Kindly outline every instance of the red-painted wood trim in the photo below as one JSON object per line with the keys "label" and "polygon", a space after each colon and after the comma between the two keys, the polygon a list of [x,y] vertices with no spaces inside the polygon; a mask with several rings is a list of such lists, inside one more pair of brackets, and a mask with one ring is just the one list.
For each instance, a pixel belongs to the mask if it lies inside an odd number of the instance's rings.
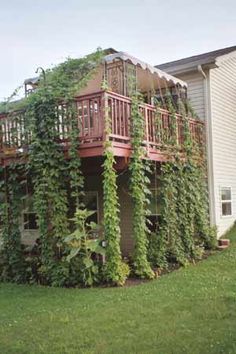
{"label": "red-painted wood trim", "polygon": [[[78,122],[81,130],[78,138],[80,142],[79,153],[81,157],[100,156],[105,152],[103,146],[105,139],[109,138],[112,144],[115,155],[120,156],[129,157],[131,153],[130,121],[131,109],[131,98],[112,92],[100,91],[85,95],[76,97],[75,99],[78,108]],[[142,112],[145,122],[145,126],[144,139],[143,143],[146,148],[150,158],[159,161],[163,159],[164,154],[157,150],[163,142],[162,137],[157,140],[155,124],[155,116],[156,108],[148,104],[142,104],[139,111]],[[7,120],[8,114],[0,114],[0,120],[7,119],[3,128],[0,128],[0,153],[6,163],[14,158],[18,159],[18,156],[14,157],[12,153],[11,157],[4,153],[4,142],[12,141],[11,132],[11,128],[18,128],[11,117],[23,111],[10,113],[11,121]],[[190,131],[193,139],[199,144],[204,143],[204,122],[193,118],[189,118]],[[164,109],[158,109],[161,113],[161,122],[162,128],[166,133],[171,132],[170,127],[170,113]],[[60,121],[57,128],[61,138],[57,141],[62,144],[66,154],[71,142],[67,138],[67,129],[63,130],[63,121],[61,132]],[[183,118],[178,114],[176,114],[177,124],[177,143],[181,146],[183,142],[183,136],[182,132],[183,126]],[[112,131],[109,137],[106,138],[105,125],[105,114],[109,114],[112,124]],[[21,142],[20,135],[17,134],[15,148],[21,147]],[[65,119],[63,111],[62,113],[62,121]],[[85,118],[87,122],[85,129]],[[63,102],[59,103],[64,107]],[[20,120],[23,125],[23,120]]]}

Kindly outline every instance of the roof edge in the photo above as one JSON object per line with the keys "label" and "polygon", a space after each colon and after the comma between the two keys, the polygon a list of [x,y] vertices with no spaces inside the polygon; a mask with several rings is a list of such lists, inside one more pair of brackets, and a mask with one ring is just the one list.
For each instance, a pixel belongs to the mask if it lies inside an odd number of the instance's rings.
{"label": "roof edge", "polygon": [[104,61],[108,63],[118,59],[129,62],[136,66],[140,66],[143,70],[148,70],[153,74],[157,74],[160,79],[164,79],[169,82],[171,82],[175,85],[178,84],[183,87],[187,87],[187,83],[184,81],[158,68],[144,62],[132,56],[127,53],[121,51],[116,53],[105,56]]}
{"label": "roof edge", "polygon": [[213,51],[192,56],[183,58],[178,60],[172,61],[157,65],[155,67],[173,74],[174,73],[179,71],[183,72],[183,70],[189,70],[190,67],[196,67],[199,65],[206,65],[210,66],[215,67],[217,59],[224,56],[229,55],[236,51],[236,46],[232,46]]}

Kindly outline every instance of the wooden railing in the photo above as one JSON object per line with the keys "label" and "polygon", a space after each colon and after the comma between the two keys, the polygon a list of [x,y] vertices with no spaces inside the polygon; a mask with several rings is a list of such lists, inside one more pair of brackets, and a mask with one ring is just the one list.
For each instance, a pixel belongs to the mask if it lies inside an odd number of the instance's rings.
{"label": "wooden railing", "polygon": [[[147,104],[140,105],[140,112],[144,118],[144,145],[145,145],[151,148],[158,148],[170,144],[171,141],[180,146],[182,146],[184,142],[184,121],[181,115],[176,114],[176,122],[174,125],[173,118],[169,111]],[[111,129],[112,133],[109,138],[114,141],[121,141],[124,143],[130,143],[131,105],[131,99],[114,93],[108,92],[107,94],[107,102],[108,110],[111,122]],[[204,122],[192,118],[188,118],[190,134],[195,143],[202,145],[204,141]]]}
{"label": "wooden railing", "polygon": [[[109,138],[114,144],[118,144],[123,148],[131,148],[130,139],[131,141],[131,99],[112,92],[101,92],[80,96],[75,98],[77,110],[80,146],[83,147],[102,145],[105,138],[105,114],[109,115],[111,126]],[[180,115],[176,115],[176,124],[173,124],[173,118],[167,110],[156,108],[152,105],[144,104],[140,106],[140,112],[144,118],[144,139],[143,143],[148,149],[157,150],[164,145],[168,145],[174,138],[177,145],[182,146],[184,139],[184,123],[183,119]],[[30,132],[26,132],[24,112],[16,112],[10,115],[0,114],[0,153],[3,154],[15,149],[17,151],[26,148],[30,143]],[[69,145],[69,134],[70,124],[67,112],[67,107],[61,103],[57,108],[55,129],[57,133],[59,142],[65,145]],[[188,122],[192,139],[199,145],[203,145],[203,138],[204,122],[189,117]]]}

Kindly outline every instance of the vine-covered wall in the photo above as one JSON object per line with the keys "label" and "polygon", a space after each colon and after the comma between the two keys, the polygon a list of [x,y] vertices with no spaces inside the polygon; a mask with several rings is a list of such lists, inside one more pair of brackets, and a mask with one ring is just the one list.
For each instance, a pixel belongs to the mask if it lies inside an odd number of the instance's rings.
{"label": "vine-covered wall", "polygon": [[[183,147],[178,147],[173,140],[169,146],[163,146],[168,156],[168,160],[161,165],[161,173],[158,177],[161,186],[160,193],[161,210],[159,230],[150,236],[149,249],[149,258],[153,266],[165,268],[171,263],[175,263],[184,265],[189,262],[194,261],[202,257],[205,249],[213,249],[216,245],[216,232],[215,228],[210,227],[207,183],[207,171],[205,155],[201,148],[195,144],[191,138],[189,129],[188,116],[193,116],[192,110],[188,102],[184,103],[179,100],[177,113],[182,115],[184,122],[184,142]],[[175,110],[170,97],[168,97],[167,103],[167,107],[172,114],[173,126],[175,130],[176,122]]]}
{"label": "vine-covered wall", "polygon": [[[178,108],[173,103],[170,95],[166,96],[165,107],[169,109],[171,122],[171,135],[162,130],[158,109],[156,116],[156,126],[164,144],[159,148],[165,152],[166,161],[158,167],[156,162],[149,161],[146,149],[143,144],[145,125],[140,109],[143,97],[137,92],[133,94],[130,120],[131,142],[132,152],[123,182],[129,187],[125,192],[129,197],[132,213],[130,219],[132,226],[133,250],[126,261],[122,260],[121,245],[121,217],[120,208],[126,208],[119,196],[123,191],[120,177],[115,168],[116,161],[109,136],[111,127],[109,109],[105,105],[104,112],[106,125],[102,169],[103,219],[99,229],[97,224],[88,220],[94,212],[86,209],[84,203],[85,180],[82,171],[82,164],[78,153],[79,145],[79,130],[76,117],[76,108],[73,102],[74,96],[91,78],[100,64],[104,53],[99,51],[79,60],[69,60],[42,75],[37,91],[21,102],[25,110],[26,124],[25,134],[30,133],[31,138],[27,162],[23,160],[9,166],[2,167],[0,171],[1,179],[0,187],[3,200],[1,204],[2,244],[0,268],[0,277],[3,281],[30,282],[56,286],[89,286],[102,282],[114,285],[123,285],[130,273],[136,277],[152,279],[155,275],[154,268],[166,268],[173,264],[186,264],[201,258],[205,249],[213,248],[216,240],[214,231],[209,224],[206,176],[206,164],[202,153],[190,138],[188,116],[190,112],[188,106],[180,100]],[[25,196],[21,188],[30,178],[33,188],[34,204],[39,230],[39,238],[32,248],[24,248],[21,243],[20,226],[20,214]],[[150,179],[154,180],[154,186],[160,186],[159,201],[159,222],[154,228],[149,226],[151,188]],[[184,145],[180,148],[176,142],[176,112],[181,113],[184,120]],[[54,127],[60,123],[66,129],[70,143],[66,159],[63,149],[63,145],[58,143],[61,132]],[[102,88],[106,90],[105,81]],[[100,238],[93,237],[99,234]]]}

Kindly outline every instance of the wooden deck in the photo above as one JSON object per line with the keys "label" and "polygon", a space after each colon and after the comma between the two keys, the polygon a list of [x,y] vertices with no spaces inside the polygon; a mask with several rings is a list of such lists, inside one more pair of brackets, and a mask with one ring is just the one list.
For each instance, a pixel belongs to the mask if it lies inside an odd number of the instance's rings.
{"label": "wooden deck", "polygon": [[[105,131],[105,112],[110,115],[111,127],[111,133],[109,136],[115,156],[120,157],[129,157],[131,153],[130,121],[131,111],[131,99],[127,97],[111,92],[98,92],[75,98],[78,115],[79,138],[80,144],[79,153],[81,157],[101,156],[104,150],[103,145],[106,138]],[[144,119],[144,139],[143,144],[147,151],[147,155],[151,160],[162,161],[165,159],[165,154],[160,151],[160,147],[167,144],[171,137],[175,137],[177,145],[181,146],[183,143],[183,120],[180,115],[176,115],[176,131],[173,131],[173,127],[170,114],[167,110],[159,109],[159,124],[157,124],[157,110],[153,105],[143,104],[140,109]],[[30,143],[30,133],[25,133],[24,116],[24,112],[16,112],[10,115],[0,114],[0,157],[3,165],[4,160],[15,159],[20,155],[27,153],[28,147]],[[61,105],[58,108],[58,118],[55,128],[58,134],[59,141],[63,146],[66,151],[69,147],[68,130],[68,116],[66,113],[66,108]],[[191,136],[194,141],[202,146],[204,141],[204,122],[190,118],[189,120]]]}

